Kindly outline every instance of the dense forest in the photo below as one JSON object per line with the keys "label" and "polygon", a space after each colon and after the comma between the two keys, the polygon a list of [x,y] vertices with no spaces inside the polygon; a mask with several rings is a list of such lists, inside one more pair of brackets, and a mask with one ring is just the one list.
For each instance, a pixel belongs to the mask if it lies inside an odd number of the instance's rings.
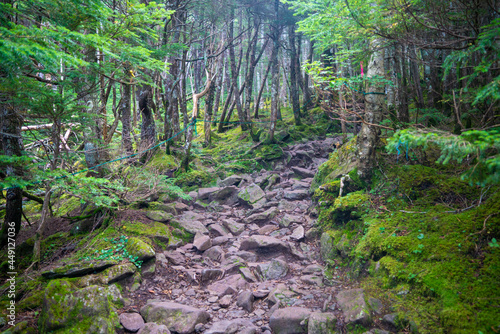
{"label": "dense forest", "polygon": [[0,258],[1,268],[0,329],[7,333],[371,333],[500,333],[500,84],[500,2],[496,0],[157,0],[0,0],[0,10]]}

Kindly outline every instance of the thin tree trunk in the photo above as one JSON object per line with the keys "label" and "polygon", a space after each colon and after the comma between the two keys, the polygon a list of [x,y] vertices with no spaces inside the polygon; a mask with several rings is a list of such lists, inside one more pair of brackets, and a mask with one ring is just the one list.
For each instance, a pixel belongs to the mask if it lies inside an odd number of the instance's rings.
{"label": "thin tree trunk", "polygon": [[34,239],[33,257],[33,261],[32,266],[38,271],[41,260],[41,243],[46,226],[47,219],[50,212],[49,208],[50,204],[50,200],[52,189],[48,186],[45,193],[44,200],[42,208],[41,219],[37,228]]}
{"label": "thin tree trunk", "polygon": [[254,117],[255,119],[259,118],[259,106],[262,95],[263,92],[266,85],[268,75],[272,66],[272,61],[269,61],[267,68],[262,80],[262,84],[260,88],[259,92],[255,100],[254,105]]}
{"label": "thin tree trunk", "polygon": [[[122,125],[122,148],[128,156],[133,153],[131,134],[131,85],[126,84],[122,84],[122,94],[121,101],[119,106],[120,110]],[[126,69],[126,75],[130,75],[128,70]]]}
{"label": "thin tree trunk", "polygon": [[[0,136],[0,150],[1,154],[12,157],[17,156],[22,156],[22,143],[21,130],[23,119],[17,112],[13,106],[7,103],[6,98],[0,95],[0,127],[1,131]],[[3,226],[0,235],[0,249],[7,245],[10,231],[14,227],[14,235],[13,240],[17,236],[21,228],[22,212],[22,188],[17,187],[7,189],[6,194],[6,209]],[[5,171],[6,177],[18,177],[22,176],[22,170],[18,167],[14,165],[7,165]]]}
{"label": "thin tree trunk", "polygon": [[[369,94],[365,95],[366,102],[365,107],[364,121],[357,138],[358,152],[358,174],[361,180],[368,184],[370,183],[375,163],[375,151],[378,141],[380,129],[374,125],[378,125],[382,119],[384,98],[384,86],[380,84],[371,84],[365,91],[378,94]],[[367,72],[367,77],[371,78],[376,76],[380,77],[384,77],[385,73],[384,66],[384,50],[382,47],[382,40],[378,38],[373,40],[370,46],[374,51],[369,62]]]}
{"label": "thin tree trunk", "polygon": [[298,80],[297,76],[300,76],[300,73],[297,73],[297,53],[295,45],[296,41],[295,30],[295,25],[290,25],[288,28],[288,32],[290,48],[290,94],[292,102],[292,108],[295,122],[296,126],[301,124],[300,117],[300,106],[298,84]]}
{"label": "thin tree trunk", "polygon": [[271,33],[273,42],[273,46],[271,58],[270,62],[272,63],[272,69],[271,73],[272,77],[271,90],[271,123],[269,135],[270,142],[274,142],[274,134],[276,127],[276,122],[278,117],[279,99],[279,64],[278,60],[279,44],[279,39],[281,34],[281,30],[278,25],[279,19],[279,0],[275,0],[274,4],[275,16],[275,21],[271,28]]}

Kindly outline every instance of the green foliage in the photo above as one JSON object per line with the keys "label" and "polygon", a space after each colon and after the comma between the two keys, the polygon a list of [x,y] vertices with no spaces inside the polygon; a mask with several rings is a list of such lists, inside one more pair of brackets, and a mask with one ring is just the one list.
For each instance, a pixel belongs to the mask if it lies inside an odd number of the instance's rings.
{"label": "green foliage", "polygon": [[[443,79],[446,78],[446,75],[453,70],[469,66],[472,64],[474,65],[472,74],[462,78],[467,80],[467,84],[469,85],[482,74],[487,73],[495,73],[492,69],[498,63],[500,51],[500,46],[497,40],[500,33],[500,18],[496,18],[489,24],[482,27],[482,30],[474,44],[463,50],[453,51],[446,59],[444,64],[445,72]],[[500,76],[496,76],[489,82],[474,93],[473,105],[483,102],[490,102],[500,100]],[[480,60],[479,64],[476,64],[478,57]]]}
{"label": "green foliage", "polygon": [[396,153],[398,145],[402,143],[412,148],[421,146],[425,150],[431,145],[437,145],[441,151],[441,155],[437,162],[444,164],[454,161],[461,163],[466,159],[471,160],[474,165],[469,168],[462,176],[463,179],[468,181],[472,184],[476,184],[482,186],[493,184],[498,184],[500,180],[500,128],[494,128],[486,130],[473,130],[467,131],[460,135],[453,135],[449,133],[436,131],[432,132],[427,132],[411,129],[399,131],[391,138],[390,138],[386,147],[389,152]]}

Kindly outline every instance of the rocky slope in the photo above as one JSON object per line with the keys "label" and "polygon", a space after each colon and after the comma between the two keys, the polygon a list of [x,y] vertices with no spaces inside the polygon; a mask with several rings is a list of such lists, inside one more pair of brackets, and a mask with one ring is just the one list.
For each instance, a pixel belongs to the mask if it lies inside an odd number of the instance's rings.
{"label": "rocky slope", "polygon": [[[339,140],[329,138],[287,147],[284,152],[285,160],[277,165],[273,171],[262,170],[251,175],[234,175],[218,182],[217,187],[199,189],[190,194],[193,200],[145,211],[147,219],[175,226],[174,235],[191,234],[191,242],[170,243],[166,251],[157,252],[137,238],[130,238],[127,248],[137,261],[143,261],[140,275],[132,263],[121,264],[113,260],[46,269],[44,276],[52,280],[45,291],[43,306],[39,321],[39,331],[61,333],[71,332],[104,333],[186,333],[201,332],[208,334],[227,333],[344,333],[372,327],[374,314],[380,314],[383,308],[378,300],[366,298],[362,289],[356,288],[356,283],[343,279],[341,270],[334,266],[326,273],[319,242],[320,232],[315,225],[316,211],[311,201],[309,190],[315,172],[320,164],[324,162]],[[396,321],[387,315],[382,326],[377,319],[378,326],[388,328]],[[159,233],[158,238],[168,242],[168,237]],[[373,333],[388,333],[380,329],[373,329]]]}

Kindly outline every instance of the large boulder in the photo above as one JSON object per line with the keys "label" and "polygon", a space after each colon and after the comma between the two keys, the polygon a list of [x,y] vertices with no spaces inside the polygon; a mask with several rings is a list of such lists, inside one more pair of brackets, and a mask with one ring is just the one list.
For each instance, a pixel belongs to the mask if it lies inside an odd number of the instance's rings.
{"label": "large boulder", "polygon": [[371,324],[370,312],[368,307],[365,301],[363,289],[353,289],[349,290],[345,290],[338,293],[336,297],[337,301],[341,308],[344,314],[346,323],[351,323],[360,324],[366,326]]}
{"label": "large boulder", "polygon": [[273,333],[280,334],[298,334],[307,333],[307,320],[312,312],[308,309],[299,307],[286,307],[288,308],[279,309],[274,312],[270,318],[269,323]]}
{"label": "large boulder", "polygon": [[45,290],[43,303],[38,323],[39,329],[41,333],[48,333],[63,330],[68,333],[85,333],[108,334],[115,333],[115,327],[119,327],[119,322],[115,307],[122,306],[117,304],[121,301],[121,295],[115,286],[106,287],[102,287],[94,285],[82,289],[78,289],[67,280],[62,279],[51,281]]}
{"label": "large boulder", "polygon": [[171,302],[150,302],[140,309],[140,313],[147,322],[152,322],[165,325],[170,331],[181,334],[186,334],[194,332],[195,326],[200,323],[204,324],[208,322],[210,317],[207,312],[193,307]]}

